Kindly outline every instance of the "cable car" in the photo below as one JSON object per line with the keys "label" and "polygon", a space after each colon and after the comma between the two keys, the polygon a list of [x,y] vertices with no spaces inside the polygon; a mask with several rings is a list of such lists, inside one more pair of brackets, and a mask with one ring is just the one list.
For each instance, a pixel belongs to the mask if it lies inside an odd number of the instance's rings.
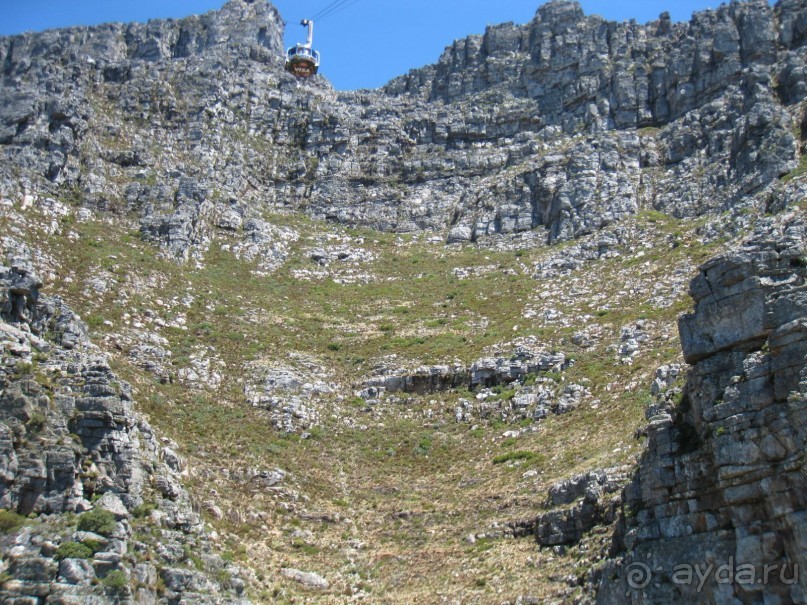
{"label": "cable car", "polygon": [[307,78],[317,74],[320,63],[320,56],[318,52],[312,49],[313,35],[313,20],[305,19],[301,21],[301,25],[308,28],[307,43],[299,43],[288,49],[286,58],[285,69],[289,72],[298,77]]}

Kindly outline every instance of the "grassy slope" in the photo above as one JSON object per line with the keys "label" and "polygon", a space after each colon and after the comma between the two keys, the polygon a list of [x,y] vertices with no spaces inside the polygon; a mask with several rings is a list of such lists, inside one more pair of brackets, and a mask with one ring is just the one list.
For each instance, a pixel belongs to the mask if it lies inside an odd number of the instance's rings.
{"label": "grassy slope", "polygon": [[[536,515],[550,483],[581,471],[633,461],[641,446],[631,435],[643,424],[651,376],[658,365],[681,361],[674,320],[690,304],[683,290],[675,294],[672,306],[658,309],[650,303],[657,282],[666,290],[672,266],[687,275],[719,245],[701,246],[694,237],[695,223],[679,223],[649,212],[637,218],[633,251],[616,258],[592,262],[570,276],[538,281],[531,278],[532,265],[559,249],[494,252],[473,247],[448,248],[419,237],[350,230],[277,214],[264,218],[302,233],[286,264],[273,275],[261,277],[226,250],[227,236],[220,234],[200,266],[180,265],[161,257],[133,231],[134,222],[110,218],[78,224],[71,216],[62,220],[60,234],[48,235],[37,225],[38,213],[33,209],[21,234],[59,259],[58,279],[44,290],[62,294],[90,324],[94,338],[112,353],[116,369],[135,386],[138,404],[162,433],[178,441],[193,470],[189,487],[199,501],[212,499],[226,512],[223,520],[208,519],[220,533],[222,549],[255,569],[259,579],[253,596],[260,601],[343,602],[347,593],[367,590],[373,603],[436,603],[446,598],[483,603],[529,595],[548,598],[566,589],[565,577],[586,567],[579,550],[561,557],[538,549],[531,540],[464,542],[467,533],[489,530],[492,523]],[[441,393],[369,410],[353,401],[352,388],[383,357],[397,353],[399,363],[473,361],[495,345],[529,335],[575,358],[575,365],[555,380],[587,384],[594,398],[573,413],[544,420],[537,431],[506,440],[501,434],[511,426],[482,421],[474,428],[454,422],[453,411],[459,397],[473,397],[466,391]],[[303,351],[318,358],[346,397],[322,397],[322,423],[307,441],[273,431],[264,412],[244,404],[241,368],[253,359],[282,359],[288,351]],[[176,370],[201,343],[226,363],[225,380],[217,391],[189,389],[179,384],[160,384],[114,346],[121,336],[137,332],[136,321],[168,338]],[[325,232],[336,232],[374,253],[376,259],[357,268],[375,278],[370,282],[343,286],[329,279],[299,280],[294,272],[314,267],[307,254]],[[648,321],[652,338],[631,365],[621,363],[614,349],[622,327],[642,318]],[[280,578],[278,569],[285,566],[317,571],[333,581],[330,592],[312,594]],[[238,470],[276,468],[290,472],[284,488],[273,490],[233,478]],[[597,323],[602,339],[591,349],[576,348],[569,339],[576,330]],[[493,457],[518,450],[537,454],[522,463],[493,464]],[[98,295],[86,286],[91,276],[102,276],[112,287]],[[559,310],[568,325],[544,321],[540,310]],[[162,321],[169,323],[184,314],[188,330],[156,327]],[[484,268],[465,280],[454,275],[457,267]],[[310,529],[314,537],[292,538],[295,529]],[[179,302],[188,291],[195,299],[186,309]],[[527,307],[540,311],[532,320],[522,316]],[[534,478],[522,477],[530,468],[539,472]]]}

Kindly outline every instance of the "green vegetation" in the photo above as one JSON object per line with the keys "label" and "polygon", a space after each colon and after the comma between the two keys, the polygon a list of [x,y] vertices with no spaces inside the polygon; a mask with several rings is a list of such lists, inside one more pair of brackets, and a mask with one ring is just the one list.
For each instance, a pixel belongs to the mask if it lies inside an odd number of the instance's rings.
{"label": "green vegetation", "polygon": [[493,459],[493,464],[500,464],[517,461],[523,461],[527,462],[535,460],[539,456],[534,451],[515,451],[495,456]]}
{"label": "green vegetation", "polygon": [[12,511],[0,510],[0,533],[8,533],[13,531],[27,522],[27,518]]}
{"label": "green vegetation", "polygon": [[145,502],[135,507],[132,512],[133,516],[137,519],[141,519],[149,516],[153,511],[157,510],[158,506],[152,502]]}
{"label": "green vegetation", "polygon": [[802,176],[807,173],[807,154],[802,154],[799,158],[799,163],[797,167],[787,174],[781,177],[782,182],[786,183],[797,178]]}
{"label": "green vegetation", "polygon": [[[681,287],[666,305],[657,304],[655,288],[675,266],[686,272],[725,243],[700,244],[697,221],[682,221],[651,211],[641,213],[630,227],[637,233],[628,245],[643,253],[588,262],[571,276],[532,280],[533,265],[561,253],[561,247],[495,250],[428,243],[426,238],[325,225],[302,217],[265,213],[264,220],[299,231],[285,264],[271,274],[233,254],[240,234],[218,233],[200,263],[179,263],[156,254],[127,220],[74,222],[64,226],[79,236],[40,235],[68,269],[49,288],[61,294],[88,322],[96,342],[120,333],[154,332],[165,338],[172,355],[165,365],[172,378],[164,383],[131,362],[126,350],[112,352],[113,369],[134,386],[136,406],[162,434],[175,440],[195,473],[186,483],[196,503],[213,498],[225,513],[224,519],[208,518],[220,536],[225,560],[250,565],[267,580],[254,590],[280,602],[300,599],[295,587],[273,583],[278,567],[344,572],[345,543],[364,543],[350,570],[373,595],[400,592],[410,602],[426,602],[438,592],[458,601],[474,594],[486,603],[503,576],[514,577],[515,562],[533,558],[547,576],[568,574],[561,557],[547,557],[528,540],[479,540],[471,546],[460,537],[500,523],[533,515],[542,506],[547,485],[581,471],[633,462],[642,446],[632,433],[645,424],[644,413],[653,372],[658,365],[681,361],[674,319],[691,304]],[[592,394],[572,413],[548,416],[534,433],[532,420],[514,415],[511,401],[523,385],[500,385],[486,401],[493,411],[483,416],[466,388],[426,394],[389,393],[370,403],[354,395],[377,366],[414,368],[425,363],[467,364],[483,356],[511,355],[514,341],[526,339],[575,360],[564,372],[536,372],[522,383],[561,392],[566,384],[583,384]],[[297,353],[323,367],[322,378],[339,386],[306,402],[320,417],[306,439],[272,428],[270,408],[245,404],[245,385],[253,364],[294,362]],[[373,259],[359,265],[331,263],[324,274],[313,275],[309,251],[330,231],[368,252]],[[176,378],[178,369],[188,367],[200,350],[224,364],[222,384],[216,389],[190,389]],[[623,364],[609,346],[619,341],[621,328],[644,318],[653,339],[630,364]],[[267,469],[280,467],[290,473],[285,483],[270,491],[252,482],[230,479],[246,468]],[[137,532],[149,533],[152,503],[133,510]],[[78,523],[101,534],[112,531],[112,525],[85,512]],[[101,276],[111,284],[103,294],[85,295],[87,276]],[[471,423],[456,422],[454,415],[461,398],[473,403]],[[571,341],[583,325],[596,335],[585,347]],[[512,594],[532,594],[533,586],[516,579]],[[202,564],[197,552],[188,552],[184,562],[193,569]],[[291,537],[296,529],[313,532],[313,540]],[[543,309],[556,309],[562,320],[545,319]],[[428,569],[428,582],[406,581]],[[514,438],[502,434],[517,428],[527,429]],[[351,281],[351,271],[372,277]]]}
{"label": "green vegetation", "polygon": [[419,455],[427,455],[431,450],[433,443],[433,439],[431,435],[423,435],[419,441],[415,449],[415,453]]}
{"label": "green vegetation", "polygon": [[104,536],[109,536],[115,531],[116,527],[115,516],[110,512],[103,509],[94,509],[79,516],[77,526],[79,530],[91,532]]}
{"label": "green vegetation", "polygon": [[34,371],[34,364],[27,362],[18,362],[14,368],[14,374],[16,378],[20,378],[32,374]]}
{"label": "green vegetation", "polygon": [[29,420],[26,424],[28,428],[32,431],[39,431],[43,429],[46,423],[46,418],[43,413],[38,412],[34,412],[31,416]]}
{"label": "green vegetation", "polygon": [[94,551],[90,546],[79,542],[71,541],[60,544],[56,551],[55,558],[58,560],[69,558],[88,559],[92,558]]}
{"label": "green vegetation", "polygon": [[127,575],[123,571],[117,570],[110,571],[102,580],[102,583],[107,590],[113,593],[120,594],[126,592],[129,586],[129,580]]}

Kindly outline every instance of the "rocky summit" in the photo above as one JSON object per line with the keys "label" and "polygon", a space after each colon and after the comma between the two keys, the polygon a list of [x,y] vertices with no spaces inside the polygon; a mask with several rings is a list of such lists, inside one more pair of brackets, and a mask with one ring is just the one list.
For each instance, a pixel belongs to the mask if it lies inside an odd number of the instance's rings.
{"label": "rocky summit", "polygon": [[219,11],[183,19],[71,28],[0,38],[0,600],[11,605],[133,603],[783,604],[807,603],[807,77],[807,1],[736,0],[677,24],[665,13],[648,24],[609,22],[566,0],[544,2],[527,25],[503,24],[451,44],[435,64],[413,70],[377,90],[335,91],[321,74],[301,81],[284,71],[283,18],[266,0],[228,0]]}

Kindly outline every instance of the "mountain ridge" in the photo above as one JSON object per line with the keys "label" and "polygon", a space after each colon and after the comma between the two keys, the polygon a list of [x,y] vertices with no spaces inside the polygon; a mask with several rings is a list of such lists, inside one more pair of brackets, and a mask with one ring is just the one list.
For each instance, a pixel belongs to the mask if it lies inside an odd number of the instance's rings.
{"label": "mountain ridge", "polygon": [[[548,2],[523,26],[505,24],[452,44],[435,65],[411,71],[375,91],[338,92],[319,76],[303,83],[283,71],[282,20],[269,2],[229,0],[221,10],[184,19],[66,29],[0,39],[0,309],[0,502],[3,527],[0,594],[11,602],[441,602],[552,602],[575,603],[668,602],[702,595],[667,580],[680,561],[735,559],[755,566],[802,564],[804,359],[803,326],[807,1],[737,2],[695,15],[689,22],[613,23],[584,15],[576,2]],[[715,603],[764,602],[764,589],[715,581],[703,584]],[[781,602],[805,602],[804,583],[770,586]],[[640,587],[628,574],[641,562],[659,583]]]}

